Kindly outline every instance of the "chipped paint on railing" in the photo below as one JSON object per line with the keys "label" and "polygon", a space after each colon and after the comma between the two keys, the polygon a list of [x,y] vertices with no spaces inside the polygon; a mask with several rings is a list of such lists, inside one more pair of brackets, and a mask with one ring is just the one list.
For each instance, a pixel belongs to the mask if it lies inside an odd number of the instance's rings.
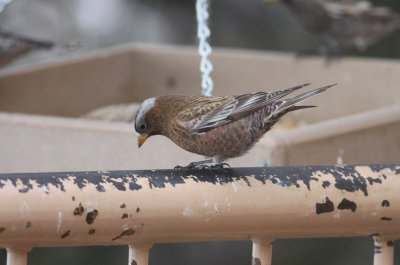
{"label": "chipped paint on railing", "polygon": [[[200,170],[147,170],[133,171],[0,174],[0,195],[3,199],[0,203],[0,246],[12,249],[20,247],[84,245],[137,245],[160,242],[212,240],[269,239],[293,237],[381,235],[388,243],[384,246],[378,245],[388,253],[387,247],[400,235],[400,212],[399,193],[395,187],[400,186],[400,165],[386,165],[307,166],[301,167],[239,168]],[[270,256],[254,257],[254,262],[268,260]],[[270,244],[264,245],[259,249],[270,249]],[[140,252],[141,259],[146,260],[147,256]]]}
{"label": "chipped paint on railing", "polygon": [[[201,183],[221,184],[232,183],[236,180],[243,180],[251,187],[249,179],[254,179],[264,184],[268,182],[286,187],[300,187],[299,182],[305,185],[310,191],[310,182],[321,182],[322,188],[327,188],[333,184],[338,189],[350,192],[362,191],[366,197],[368,195],[367,186],[375,184],[381,184],[383,180],[387,178],[387,174],[400,174],[400,170],[399,166],[393,165],[368,165],[369,172],[360,172],[356,167],[362,167],[365,171],[365,166],[357,166],[349,165],[347,166],[316,166],[294,167],[276,167],[256,169],[257,173],[256,175],[253,168],[247,168],[199,170],[149,170],[127,171],[95,172],[72,172],[52,173],[0,174],[0,189],[3,188],[8,181],[22,193],[28,192],[34,188],[33,183],[42,188],[48,193],[51,186],[65,192],[64,181],[70,180],[81,189],[91,184],[95,185],[97,192],[106,192],[104,185],[106,183],[112,184],[118,191],[135,190],[139,190],[143,188],[141,184],[138,184],[138,180],[145,178],[148,182],[149,188],[165,188],[167,184],[174,186],[184,184],[186,180],[192,180]],[[321,177],[325,175],[329,175],[334,177],[334,184],[327,180],[321,181]],[[378,176],[374,173],[379,173]]]}

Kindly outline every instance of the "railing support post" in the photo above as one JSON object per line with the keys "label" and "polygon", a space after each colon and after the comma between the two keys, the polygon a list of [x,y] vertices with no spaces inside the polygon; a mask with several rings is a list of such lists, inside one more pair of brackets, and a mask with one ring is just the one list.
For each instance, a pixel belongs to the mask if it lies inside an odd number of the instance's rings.
{"label": "railing support post", "polygon": [[27,265],[27,258],[28,252],[30,252],[32,248],[28,247],[12,247],[6,249],[7,251],[7,265]]}
{"label": "railing support post", "polygon": [[139,244],[133,244],[129,245],[129,261],[128,265],[148,265],[148,263],[149,251],[153,244],[151,243],[143,243]]}
{"label": "railing support post", "polygon": [[374,244],[374,265],[393,265],[394,263],[394,238],[392,237],[375,235],[373,236]]}
{"label": "railing support post", "polygon": [[272,253],[272,244],[274,240],[270,239],[253,239],[252,258],[252,265],[271,265]]}

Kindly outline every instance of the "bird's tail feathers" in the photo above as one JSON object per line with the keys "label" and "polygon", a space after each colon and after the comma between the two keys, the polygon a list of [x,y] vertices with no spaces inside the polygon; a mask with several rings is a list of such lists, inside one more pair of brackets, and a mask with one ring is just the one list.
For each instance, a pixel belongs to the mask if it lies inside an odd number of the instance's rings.
{"label": "bird's tail feathers", "polygon": [[[316,95],[325,91],[329,88],[336,85],[336,84],[332,85],[326,86],[304,93],[299,95],[288,99],[276,102],[277,109],[273,112],[277,113],[281,112],[289,108],[294,106],[294,105],[304,101]],[[315,107],[313,106],[295,106],[297,110],[298,109],[310,107]]]}
{"label": "bird's tail feathers", "polygon": [[294,111],[302,109],[313,108],[318,107],[314,105],[305,105],[303,106],[293,106],[290,110],[290,111]]}
{"label": "bird's tail feathers", "polygon": [[280,91],[276,92],[278,93],[277,96],[269,100],[277,100],[288,95],[293,92],[297,90],[307,86],[311,84],[310,83],[307,83],[293,87]]}

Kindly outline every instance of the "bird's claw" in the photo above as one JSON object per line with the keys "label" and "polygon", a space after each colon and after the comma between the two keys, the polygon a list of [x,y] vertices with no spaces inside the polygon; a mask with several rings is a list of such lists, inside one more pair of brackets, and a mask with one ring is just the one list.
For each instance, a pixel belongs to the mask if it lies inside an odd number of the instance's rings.
{"label": "bird's claw", "polygon": [[174,167],[175,170],[185,170],[196,169],[200,170],[209,169],[221,169],[225,167],[223,166],[228,166],[226,167],[230,168],[232,167],[227,163],[222,163],[211,165],[201,164],[195,163],[197,162],[193,162],[186,166],[179,166],[179,165]]}
{"label": "bird's claw", "polygon": [[329,64],[335,59],[337,60],[340,59],[344,55],[344,51],[342,49],[335,47],[319,47],[319,48],[312,50],[306,50],[300,51],[296,53],[296,58],[303,58],[311,56],[319,56],[324,57],[328,65]]}
{"label": "bird's claw", "polygon": [[190,163],[190,164],[186,166],[182,166],[178,165],[173,168],[176,170],[185,170],[198,169],[202,170],[203,169],[209,169],[210,167],[210,166],[202,164],[200,164]]}
{"label": "bird's claw", "polygon": [[174,167],[174,169],[179,170],[183,170],[183,169],[187,170],[192,169],[204,169],[208,167],[208,166],[203,164],[199,164],[199,162],[192,162],[190,163],[186,166],[182,166],[178,165]]}
{"label": "bird's claw", "polygon": [[231,166],[227,163],[218,163],[220,164],[215,164],[210,166],[211,169],[221,169],[225,167],[223,166],[228,166],[226,167],[231,168]]}

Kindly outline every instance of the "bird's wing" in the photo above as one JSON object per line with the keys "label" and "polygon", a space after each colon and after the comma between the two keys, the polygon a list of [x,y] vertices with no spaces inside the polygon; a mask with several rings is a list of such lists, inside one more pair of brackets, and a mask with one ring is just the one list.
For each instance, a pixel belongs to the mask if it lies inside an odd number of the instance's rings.
{"label": "bird's wing", "polygon": [[176,119],[180,122],[185,124],[201,118],[211,112],[230,101],[233,97],[213,97],[195,96],[186,98],[184,102],[180,102],[184,106],[181,111],[177,114]]}
{"label": "bird's wing", "polygon": [[327,3],[331,3],[346,4],[355,4],[359,3],[370,2],[367,0],[321,0]]}
{"label": "bird's wing", "polygon": [[370,10],[372,7],[371,3],[369,1],[361,0],[325,0],[321,3],[324,7],[326,11],[327,10],[329,15],[337,18],[341,18],[343,16],[356,15],[360,15]]}
{"label": "bird's wing", "polygon": [[182,125],[193,131],[200,133],[208,131],[216,127],[232,122],[248,115],[289,94],[309,84],[305,84],[284,90],[267,93],[268,92],[260,92],[251,94],[247,94],[222,98],[204,97],[200,100],[197,99],[195,104],[190,105],[177,115],[177,121]]}

